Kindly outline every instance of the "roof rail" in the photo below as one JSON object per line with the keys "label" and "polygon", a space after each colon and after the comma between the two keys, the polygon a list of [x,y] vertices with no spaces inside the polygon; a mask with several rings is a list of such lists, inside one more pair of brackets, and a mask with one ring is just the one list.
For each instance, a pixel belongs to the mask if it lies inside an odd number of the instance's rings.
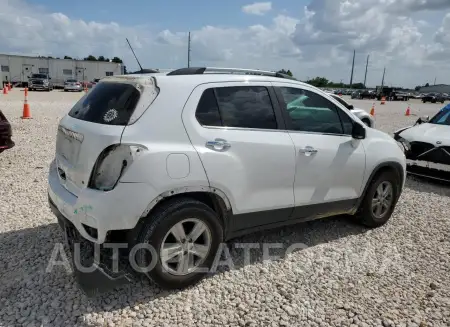
{"label": "roof rail", "polygon": [[191,67],[187,68],[183,68],[172,71],[166,75],[168,76],[181,75],[186,75],[209,74],[244,74],[253,75],[268,76],[295,79],[289,75],[271,71],[258,70],[254,69],[231,68],[213,67]]}

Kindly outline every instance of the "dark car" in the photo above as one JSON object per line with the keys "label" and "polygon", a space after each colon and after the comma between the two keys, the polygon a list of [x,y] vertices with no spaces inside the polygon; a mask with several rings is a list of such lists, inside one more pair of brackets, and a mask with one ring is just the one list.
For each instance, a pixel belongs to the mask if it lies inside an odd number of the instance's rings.
{"label": "dark car", "polygon": [[445,98],[439,93],[430,93],[422,97],[422,102],[425,103],[427,102],[436,103],[438,102],[443,103],[445,102]]}
{"label": "dark car", "polygon": [[16,144],[11,140],[12,134],[12,129],[10,124],[0,109],[0,153],[1,153],[6,150],[11,148]]}

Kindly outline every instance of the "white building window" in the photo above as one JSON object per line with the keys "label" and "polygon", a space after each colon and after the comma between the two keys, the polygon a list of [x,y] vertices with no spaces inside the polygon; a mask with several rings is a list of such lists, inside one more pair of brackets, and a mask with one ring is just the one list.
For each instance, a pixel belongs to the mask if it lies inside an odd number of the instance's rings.
{"label": "white building window", "polygon": [[72,70],[70,69],[63,69],[63,74],[66,75],[70,75],[71,77],[72,73]]}
{"label": "white building window", "polygon": [[106,76],[112,76],[115,74],[112,72],[106,72]]}
{"label": "white building window", "polygon": [[39,68],[39,73],[44,74],[48,74],[49,73],[49,69],[47,68]]}
{"label": "white building window", "polygon": [[9,66],[6,66],[2,65],[1,67],[1,71],[4,72],[9,72]]}

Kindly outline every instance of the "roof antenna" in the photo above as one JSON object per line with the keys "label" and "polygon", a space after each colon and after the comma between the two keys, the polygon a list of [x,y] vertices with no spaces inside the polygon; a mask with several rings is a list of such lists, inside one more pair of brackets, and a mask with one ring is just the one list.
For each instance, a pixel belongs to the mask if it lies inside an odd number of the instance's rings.
{"label": "roof antenna", "polygon": [[131,45],[128,39],[126,37],[126,40],[136,60],[140,68],[140,72],[143,73],[144,71],[132,47],[131,46]]}

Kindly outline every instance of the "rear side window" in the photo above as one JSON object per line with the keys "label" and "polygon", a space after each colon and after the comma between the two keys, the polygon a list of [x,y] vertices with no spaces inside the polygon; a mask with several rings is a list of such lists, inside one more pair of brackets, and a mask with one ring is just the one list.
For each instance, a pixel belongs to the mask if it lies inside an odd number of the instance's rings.
{"label": "rear side window", "polygon": [[214,91],[214,89],[207,89],[203,93],[198,105],[196,112],[196,117],[201,125],[210,126],[223,126],[217,102]]}
{"label": "rear side window", "polygon": [[196,114],[197,119],[202,125],[246,128],[259,129],[277,129],[277,124],[275,115],[269,93],[266,87],[254,86],[246,86],[244,87],[224,87],[205,90],[199,103]]}
{"label": "rear side window", "polygon": [[135,109],[140,97],[140,93],[133,85],[124,83],[112,83],[104,82],[97,85],[85,96],[81,98],[69,112],[69,116],[78,119],[95,123],[109,125],[119,125],[126,126]]}

